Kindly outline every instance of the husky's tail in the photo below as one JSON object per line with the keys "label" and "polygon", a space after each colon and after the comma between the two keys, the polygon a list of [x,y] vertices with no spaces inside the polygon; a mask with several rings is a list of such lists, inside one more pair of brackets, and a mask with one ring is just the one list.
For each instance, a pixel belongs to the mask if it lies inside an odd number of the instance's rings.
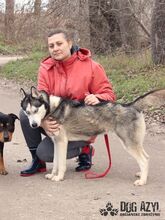
{"label": "husky's tail", "polygon": [[140,110],[144,110],[150,108],[159,108],[160,106],[164,106],[165,104],[165,89],[157,89],[159,90],[155,90],[145,93],[144,95],[140,96],[133,101],[129,103],[126,104],[126,106],[130,106],[132,105],[138,109]]}

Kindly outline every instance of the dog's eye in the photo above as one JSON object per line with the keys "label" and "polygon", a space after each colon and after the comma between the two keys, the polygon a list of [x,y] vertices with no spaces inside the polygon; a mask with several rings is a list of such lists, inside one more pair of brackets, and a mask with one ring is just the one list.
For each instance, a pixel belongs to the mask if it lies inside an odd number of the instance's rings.
{"label": "dog's eye", "polygon": [[34,114],[38,112],[38,109],[36,109],[35,111],[34,109]]}
{"label": "dog's eye", "polygon": [[26,114],[29,115],[30,115],[30,111],[26,111]]}
{"label": "dog's eye", "polygon": [[0,123],[0,130],[2,131],[4,126],[2,125],[4,124]]}

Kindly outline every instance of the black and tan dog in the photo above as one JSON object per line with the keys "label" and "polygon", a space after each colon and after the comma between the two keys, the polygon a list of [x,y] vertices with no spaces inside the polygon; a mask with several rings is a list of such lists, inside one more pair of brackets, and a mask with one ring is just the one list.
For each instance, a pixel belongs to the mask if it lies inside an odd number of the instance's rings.
{"label": "black and tan dog", "polygon": [[0,112],[0,175],[5,175],[9,173],[5,170],[3,155],[4,142],[10,142],[12,140],[12,136],[15,129],[15,120],[19,118],[14,114],[5,114]]}

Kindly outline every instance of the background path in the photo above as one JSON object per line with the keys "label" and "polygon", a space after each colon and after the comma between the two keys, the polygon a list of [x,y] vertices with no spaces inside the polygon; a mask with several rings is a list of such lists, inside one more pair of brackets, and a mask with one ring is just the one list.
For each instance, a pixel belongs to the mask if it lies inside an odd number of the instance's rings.
{"label": "background path", "polygon": [[[73,171],[76,166],[75,159],[67,161],[67,169],[65,181],[57,183],[44,179],[44,174],[39,174],[29,177],[20,177],[19,172],[31,163],[31,159],[24,141],[20,127],[19,121],[17,121],[14,135],[12,143],[5,144],[5,161],[6,167],[9,173],[7,176],[0,176],[0,220],[9,220],[13,219],[18,220],[89,220],[112,219],[118,220],[122,219],[127,220],[137,219],[136,216],[121,217],[120,213],[116,216],[100,216],[99,208],[104,208],[108,202],[111,202],[115,208],[119,208],[122,201],[127,202],[131,202],[135,204],[138,210],[133,213],[141,213],[139,209],[142,201],[147,202],[158,202],[161,211],[159,216],[138,217],[139,220],[165,220],[165,189],[164,185],[165,181],[165,137],[164,133],[155,135],[147,133],[145,140],[145,148],[150,156],[150,167],[148,184],[139,188],[132,185],[135,179],[134,175],[138,170],[136,162],[124,151],[120,142],[114,135],[110,135],[110,139],[112,158],[112,166],[111,171],[104,179],[86,180],[83,173],[77,173]],[[1,104],[0,111],[7,113],[12,112],[16,114],[19,113],[21,97],[19,91],[20,86],[10,81],[6,80],[0,79],[0,98]],[[108,164],[106,149],[103,137],[99,137],[95,145],[96,153],[95,152],[93,171],[100,172],[104,171]],[[51,162],[48,166],[48,170],[52,168]],[[23,162],[24,158],[28,162]],[[154,209],[151,209],[151,215]],[[19,160],[22,162],[16,162]]]}
{"label": "background path", "polygon": [[0,66],[1,66],[5,64],[10,61],[14,61],[15,60],[20,59],[23,57],[21,56],[6,56],[0,55]]}

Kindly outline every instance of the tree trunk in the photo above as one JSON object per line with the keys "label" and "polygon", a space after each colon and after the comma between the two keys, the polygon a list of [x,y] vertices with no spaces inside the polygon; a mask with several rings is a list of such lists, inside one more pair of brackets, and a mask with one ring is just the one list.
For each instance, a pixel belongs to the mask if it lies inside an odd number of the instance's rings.
{"label": "tree trunk", "polygon": [[138,27],[134,18],[132,14],[133,1],[123,0],[117,0],[118,8],[118,16],[120,29],[122,41],[123,48],[127,54],[133,51],[138,49],[139,45],[138,44]]}
{"label": "tree trunk", "polygon": [[137,23],[132,15],[132,7],[134,6],[132,0],[113,0],[109,1],[105,0],[90,0],[90,15],[92,43],[95,53],[109,53],[115,51],[115,49],[122,47],[126,53],[131,53],[138,49],[138,27]]}
{"label": "tree trunk", "polygon": [[95,53],[99,53],[103,54],[110,53],[116,49],[116,48],[121,46],[121,38],[119,25],[117,19],[116,12],[117,10],[115,0],[110,1],[100,0],[90,0],[89,6],[90,12],[90,23],[91,43],[92,47]]}
{"label": "tree trunk", "polygon": [[153,63],[156,64],[165,64],[165,1],[163,0],[155,0],[155,5],[153,11],[151,22],[151,39],[152,51],[152,55]]}
{"label": "tree trunk", "polygon": [[5,40],[9,42],[13,42],[15,40],[14,37],[14,0],[6,0],[5,18]]}
{"label": "tree trunk", "polygon": [[35,0],[34,3],[34,20],[33,27],[34,31],[32,32],[34,32],[34,36],[36,39],[39,38],[41,33],[39,32],[41,31],[40,28],[40,23],[41,9],[41,0]]}
{"label": "tree trunk", "polygon": [[41,0],[35,0],[34,5],[34,13],[36,17],[39,17],[41,12]]}

